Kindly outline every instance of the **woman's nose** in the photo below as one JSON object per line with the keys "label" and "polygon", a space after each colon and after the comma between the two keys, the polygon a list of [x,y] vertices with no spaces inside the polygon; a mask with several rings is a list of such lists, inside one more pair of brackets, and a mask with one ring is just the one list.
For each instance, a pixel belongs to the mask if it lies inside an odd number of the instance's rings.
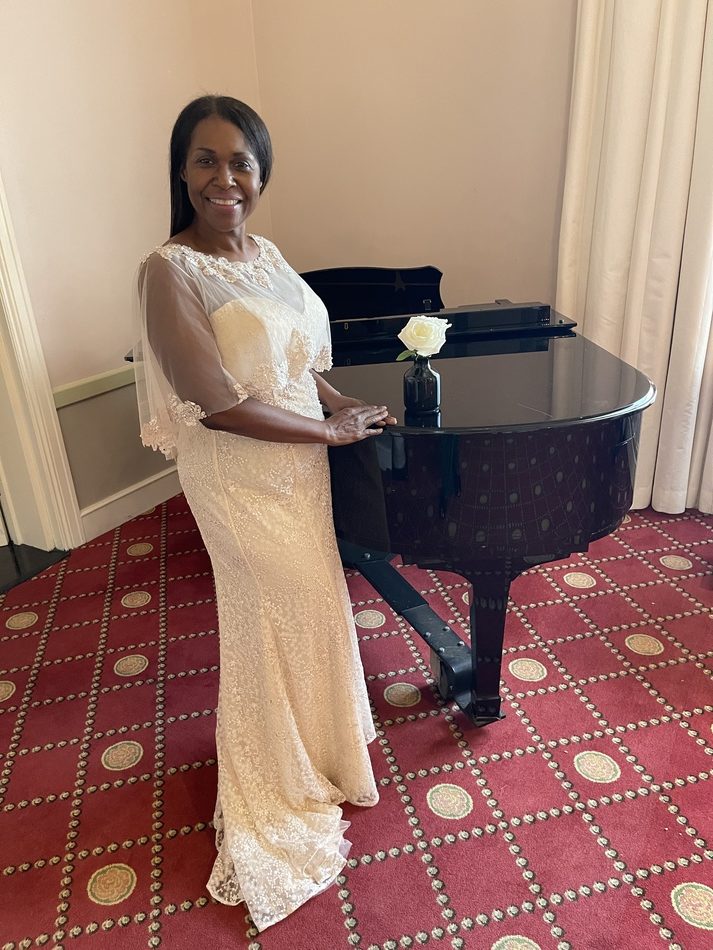
{"label": "woman's nose", "polygon": [[217,168],[216,179],[220,187],[228,188],[235,184],[235,181],[231,171],[227,165],[224,165]]}

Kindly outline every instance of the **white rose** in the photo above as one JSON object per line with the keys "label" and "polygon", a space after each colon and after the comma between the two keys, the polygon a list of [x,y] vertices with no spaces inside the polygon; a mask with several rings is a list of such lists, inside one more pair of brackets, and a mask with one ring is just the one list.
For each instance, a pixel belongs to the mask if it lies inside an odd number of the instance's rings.
{"label": "white rose", "polygon": [[431,316],[420,315],[411,317],[406,325],[398,335],[398,337],[408,349],[414,351],[420,356],[429,357],[439,352],[446,339],[446,331],[451,325],[445,319]]}

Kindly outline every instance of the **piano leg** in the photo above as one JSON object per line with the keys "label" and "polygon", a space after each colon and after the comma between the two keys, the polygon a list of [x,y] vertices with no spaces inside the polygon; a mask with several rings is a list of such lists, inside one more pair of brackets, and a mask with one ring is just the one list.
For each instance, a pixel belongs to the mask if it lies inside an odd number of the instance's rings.
{"label": "piano leg", "polygon": [[470,650],[460,636],[435,613],[419,593],[390,562],[393,554],[366,549],[339,539],[338,544],[343,566],[356,568],[392,608],[395,612],[404,618],[423,639],[430,650],[430,664],[434,674],[438,691],[444,700],[456,703],[468,716],[471,703],[472,685],[472,666]]}
{"label": "piano leg", "polygon": [[503,718],[499,689],[503,638],[510,582],[529,565],[516,566],[509,560],[491,566],[490,570],[464,565],[427,565],[459,573],[472,584],[473,594],[470,606],[471,651],[451,627],[435,613],[417,591],[390,562],[393,555],[364,548],[339,540],[339,548],[344,565],[358,569],[389,605],[409,623],[430,648],[431,665],[439,692],[444,700],[456,703],[476,726],[484,726]]}
{"label": "piano leg", "polygon": [[467,713],[477,726],[484,726],[504,718],[499,690],[504,631],[510,583],[521,571],[514,568],[510,560],[488,570],[460,565],[453,568],[472,584],[470,618],[472,665],[471,698]]}

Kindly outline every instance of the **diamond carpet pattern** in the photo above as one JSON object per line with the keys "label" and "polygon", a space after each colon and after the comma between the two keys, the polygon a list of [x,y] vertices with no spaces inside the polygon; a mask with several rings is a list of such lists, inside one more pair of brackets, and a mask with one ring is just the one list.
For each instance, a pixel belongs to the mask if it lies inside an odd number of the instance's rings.
{"label": "diamond carpet pattern", "polygon": [[[98,950],[103,947],[238,948],[253,950],[393,950],[424,947],[500,950],[711,949],[713,943],[713,519],[693,512],[673,517],[648,511],[632,513],[615,534],[592,545],[588,553],[529,572],[513,583],[503,662],[504,721],[478,731],[434,692],[425,645],[357,573],[348,577],[378,736],[371,749],[382,801],[370,811],[347,807],[353,851],[338,883],[269,931],[258,935],[244,909],[214,903],[204,888],[214,854],[212,819],[216,777],[214,733],[218,678],[216,614],[209,560],[181,495],[73,552],[69,558],[0,597],[0,867],[0,944],[5,950],[45,946]],[[400,567],[438,613],[467,636],[469,588],[459,576]]]}

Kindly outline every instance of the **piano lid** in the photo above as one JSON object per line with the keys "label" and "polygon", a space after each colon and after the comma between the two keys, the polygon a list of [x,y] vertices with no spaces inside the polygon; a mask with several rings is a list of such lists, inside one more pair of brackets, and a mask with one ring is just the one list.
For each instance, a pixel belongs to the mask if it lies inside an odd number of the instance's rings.
{"label": "piano lid", "polygon": [[650,380],[636,369],[580,335],[570,332],[561,336],[478,342],[472,339],[447,342],[439,354],[431,359],[431,365],[441,376],[441,416],[434,420],[421,420],[417,426],[404,424],[403,377],[409,363],[394,361],[402,346],[376,348],[363,354],[368,363],[355,362],[353,348],[336,346],[334,356],[335,368],[325,375],[331,384],[344,393],[378,405],[387,405],[401,423],[389,431],[413,434],[458,433],[546,428],[599,420],[642,410],[654,400],[655,389]]}
{"label": "piano lid", "polygon": [[435,312],[444,307],[440,292],[441,271],[432,266],[406,268],[364,267],[339,267],[304,272],[300,275],[324,302],[332,319],[349,320],[355,318],[378,317],[393,314]]}

